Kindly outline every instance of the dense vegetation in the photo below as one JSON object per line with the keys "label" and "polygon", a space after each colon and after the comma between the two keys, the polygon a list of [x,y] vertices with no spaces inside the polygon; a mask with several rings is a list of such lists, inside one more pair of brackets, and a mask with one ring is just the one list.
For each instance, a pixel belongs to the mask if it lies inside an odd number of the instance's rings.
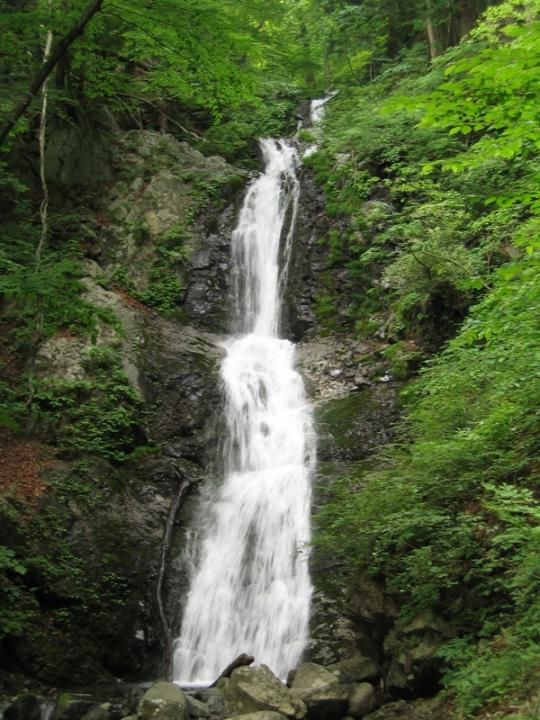
{"label": "dense vegetation", "polygon": [[[395,378],[409,379],[423,361],[423,369],[404,391],[406,414],[396,442],[366,470],[341,478],[332,498],[317,520],[320,552],[341,552],[347,576],[360,570],[382,578],[409,614],[427,611],[453,620],[457,637],[439,651],[446,661],[445,685],[465,718],[489,703],[524,697],[538,688],[540,641],[539,371],[540,347],[540,172],[540,5],[537,0],[476,1],[216,0],[105,0],[79,37],[61,57],[3,143],[0,158],[2,233],[0,240],[1,350],[0,425],[3,435],[44,439],[75,466],[56,488],[58,496],[74,495],[92,507],[92,481],[83,465],[88,456],[102,458],[118,471],[147,443],[141,432],[143,412],[114,352],[96,343],[101,327],[118,328],[118,319],[84,299],[81,266],[91,244],[85,225],[87,209],[96,210],[95,190],[63,192],[47,181],[47,157],[36,138],[46,124],[88,128],[112,135],[113,128],[159,130],[189,141],[206,155],[221,154],[238,166],[255,166],[255,137],[293,132],[298,102],[330,88],[340,90],[329,106],[323,145],[307,162],[325,191],[327,210],[336,222],[325,241],[329,271],[315,306],[322,331],[345,330],[359,338],[381,338]],[[107,598],[120,605],[126,598],[110,554],[103,579],[95,567],[85,589],[78,560],[67,556],[67,519],[48,510],[34,529],[24,522],[27,510],[7,495],[0,506],[5,527],[22,527],[16,552],[2,535],[0,636],[24,636],[37,621],[40,593],[62,583],[59,566],[69,568],[73,598],[90,618],[103,610]],[[4,120],[17,108],[43,63],[47,32],[55,47],[91,3],[83,1],[0,0],[0,73],[4,88],[0,108]],[[192,224],[217,189],[200,185],[186,223],[160,245],[148,288],[138,294],[120,272],[114,281],[165,317],[179,317],[177,267],[182,265]],[[35,359],[40,343],[61,332],[83,337],[89,345],[85,358],[86,379],[52,383],[35,376]],[[335,315],[336,269],[346,272],[346,315]],[[64,633],[74,618],[62,607],[54,620]]]}
{"label": "dense vegetation", "polygon": [[[537,111],[540,95],[538,80],[540,28],[535,8],[507,2],[493,9],[462,44],[439,59],[426,74],[423,58],[413,50],[369,85],[337,100],[327,123],[327,142],[312,164],[327,189],[330,211],[352,217],[352,224],[328,241],[334,264],[348,269],[353,300],[349,320],[361,336],[370,336],[385,319],[386,354],[394,364],[394,373],[404,376],[419,353],[428,354],[458,332],[404,393],[407,410],[398,441],[386,451],[372,471],[342,479],[332,501],[319,516],[319,543],[343,554],[350,572],[359,568],[383,579],[410,612],[428,611],[454,620],[458,637],[440,650],[448,662],[446,681],[466,718],[484,705],[537,689],[540,651],[538,590],[539,527],[538,424],[539,271],[538,162],[540,139]],[[366,275],[376,279],[367,295],[363,292]],[[333,322],[328,310],[322,320]]]}

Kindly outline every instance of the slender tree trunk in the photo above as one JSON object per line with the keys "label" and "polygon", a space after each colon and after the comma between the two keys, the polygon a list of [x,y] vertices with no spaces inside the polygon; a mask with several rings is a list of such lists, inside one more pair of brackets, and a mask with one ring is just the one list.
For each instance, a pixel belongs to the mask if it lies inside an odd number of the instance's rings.
{"label": "slender tree trunk", "polygon": [[[40,207],[40,216],[42,228],[35,255],[36,266],[40,264],[43,250],[46,240],[48,232],[48,209],[49,199],[48,186],[46,178],[45,158],[46,142],[47,109],[48,103],[48,85],[49,79],[46,78],[42,87],[42,103],[40,120],[39,135],[40,175],[43,195]],[[52,29],[48,29],[43,57],[43,64],[47,64],[51,51],[53,39]],[[49,9],[52,10],[51,3],[49,1]]]}
{"label": "slender tree trunk", "polygon": [[428,40],[431,60],[440,54],[439,46],[437,36],[433,22],[433,8],[431,0],[426,0],[426,32]]}
{"label": "slender tree trunk", "polygon": [[426,32],[428,40],[431,60],[439,55],[439,52],[436,35],[432,19],[429,14],[426,18]]}
{"label": "slender tree trunk", "polygon": [[[40,208],[41,231],[35,254],[35,265],[37,269],[40,265],[44,246],[46,242],[48,231],[48,213],[49,197],[45,161],[48,94],[48,78],[46,78],[42,86],[42,102],[40,118],[39,137],[40,175],[42,190],[42,200]],[[43,331],[44,319],[41,294],[37,296],[37,331],[40,336]],[[45,65],[49,59],[51,51],[53,39],[53,33],[50,27],[48,28],[43,55],[43,65]],[[52,0],[49,0],[48,7],[49,5],[50,23],[52,20]]]}
{"label": "slender tree trunk", "polygon": [[66,53],[69,48],[78,37],[82,35],[87,25],[96,13],[101,10],[104,0],[92,0],[70,31],[60,39],[47,60],[36,74],[24,96],[0,128],[0,145],[2,145],[17,122],[27,110],[30,104],[60,60]]}

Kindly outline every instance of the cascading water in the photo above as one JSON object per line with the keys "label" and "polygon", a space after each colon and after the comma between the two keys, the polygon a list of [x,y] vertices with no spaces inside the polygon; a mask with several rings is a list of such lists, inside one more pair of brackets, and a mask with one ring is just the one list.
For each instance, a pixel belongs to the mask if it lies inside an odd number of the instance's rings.
{"label": "cascading water", "polygon": [[242,652],[248,653],[282,677],[299,661],[307,639],[311,591],[306,546],[310,538],[310,476],[313,468],[315,447],[312,416],[300,375],[294,369],[294,345],[278,336],[281,297],[285,281],[299,193],[296,150],[285,141],[263,140],[261,144],[266,171],[249,186],[232,241],[237,306],[236,329],[240,334],[225,342],[226,354],[221,370],[226,400],[225,408],[228,437],[225,447],[225,474],[223,484],[208,506],[209,522],[200,544],[197,568],[191,583],[179,637],[174,646],[173,679],[182,684],[206,684],[213,681],[225,667]]}

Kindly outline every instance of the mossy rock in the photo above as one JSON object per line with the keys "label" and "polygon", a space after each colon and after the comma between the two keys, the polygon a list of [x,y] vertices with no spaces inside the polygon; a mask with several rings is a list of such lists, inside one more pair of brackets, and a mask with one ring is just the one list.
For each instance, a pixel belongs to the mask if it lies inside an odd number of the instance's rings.
{"label": "mossy rock", "polygon": [[137,716],[138,720],[188,720],[188,705],[186,697],[180,688],[173,683],[161,681],[154,684],[144,695],[140,701],[137,712]]}

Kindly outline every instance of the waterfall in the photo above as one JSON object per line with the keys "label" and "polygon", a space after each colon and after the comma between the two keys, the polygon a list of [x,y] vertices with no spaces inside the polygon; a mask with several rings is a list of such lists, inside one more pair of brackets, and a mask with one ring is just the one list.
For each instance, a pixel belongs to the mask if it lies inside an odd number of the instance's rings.
{"label": "waterfall", "polygon": [[249,186],[232,240],[232,253],[236,308],[235,335],[225,342],[226,356],[220,369],[224,388],[227,435],[224,454],[224,477],[221,487],[208,502],[206,528],[202,534],[195,571],[191,581],[180,632],[174,648],[173,678],[181,684],[209,684],[240,652],[254,655],[256,664],[265,663],[282,679],[299,661],[307,639],[311,590],[307,559],[307,544],[310,538],[310,478],[313,467],[315,447],[312,415],[301,378],[294,368],[294,344],[278,337],[281,302],[287,271],[299,193],[296,168],[299,161],[295,148],[285,141],[263,140],[261,144],[266,170]]}

